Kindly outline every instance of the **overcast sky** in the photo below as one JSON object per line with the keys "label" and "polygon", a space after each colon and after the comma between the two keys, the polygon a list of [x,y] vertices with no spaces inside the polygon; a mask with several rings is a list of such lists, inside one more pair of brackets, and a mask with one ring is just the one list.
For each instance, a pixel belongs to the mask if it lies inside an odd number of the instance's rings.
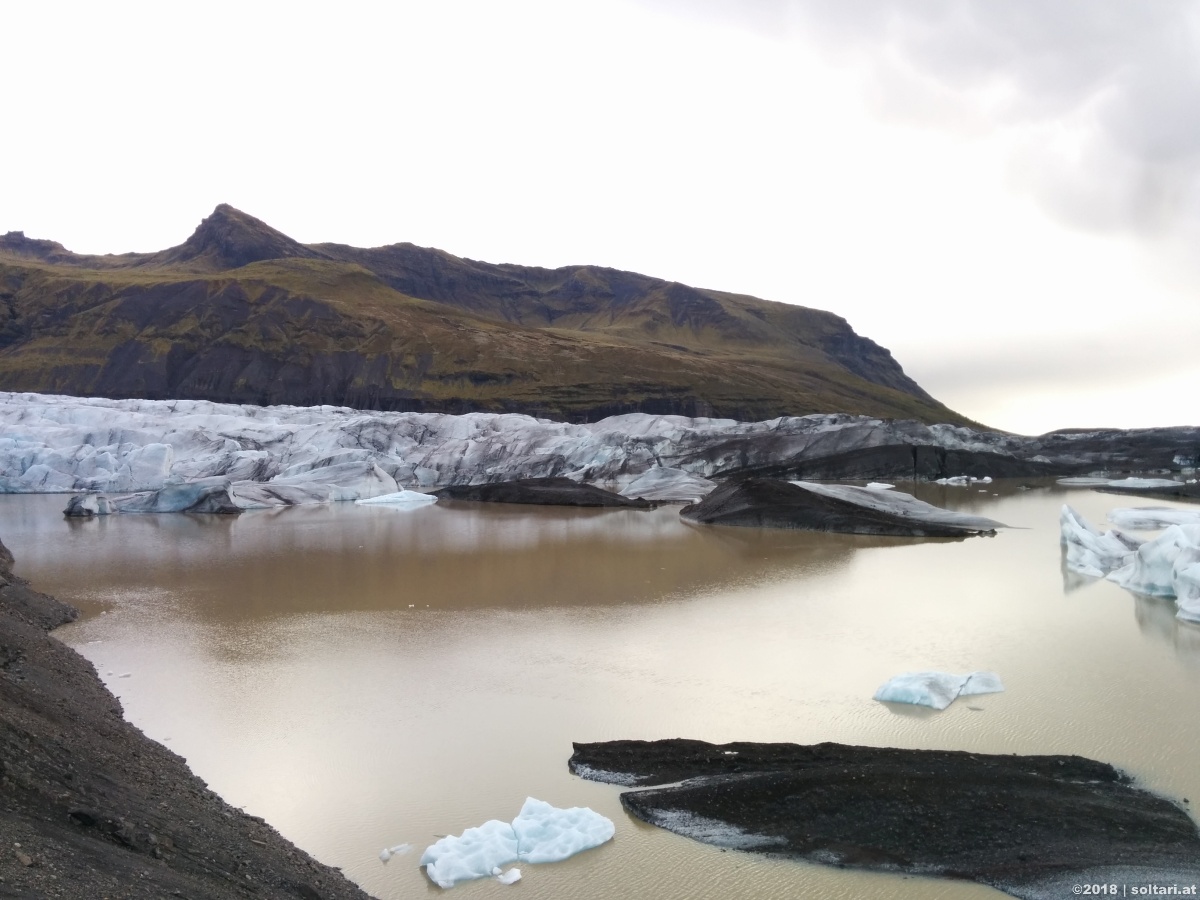
{"label": "overcast sky", "polygon": [[27,3],[6,5],[0,72],[6,86],[0,228],[60,241],[76,252],[150,251],[181,243],[217,203],[228,202],[303,242],[330,241],[369,246],[406,241],[481,260],[549,266],[590,263],[837,312],[859,332],[888,347],[910,375],[952,408],[996,427],[1027,433],[1074,426],[1200,424],[1200,3],[1180,0],[675,0],[397,3]]}

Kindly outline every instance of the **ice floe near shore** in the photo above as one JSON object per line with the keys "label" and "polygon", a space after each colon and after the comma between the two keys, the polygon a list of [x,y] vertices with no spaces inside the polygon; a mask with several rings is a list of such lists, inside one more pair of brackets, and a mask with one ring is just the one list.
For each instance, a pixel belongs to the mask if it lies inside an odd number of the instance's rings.
{"label": "ice floe near shore", "polygon": [[443,837],[426,849],[420,860],[430,880],[444,889],[463,881],[496,875],[504,884],[510,884],[522,877],[518,869],[516,877],[501,871],[501,867],[517,861],[532,863],[557,862],[604,843],[613,837],[616,829],[611,820],[585,807],[561,809],[534,798],[527,798],[518,816],[510,823],[490,819],[482,825],[466,829],[461,835]]}
{"label": "ice floe near shore", "polygon": [[938,710],[943,710],[959,697],[969,695],[1003,692],[1004,688],[999,676],[995,672],[979,671],[962,675],[933,671],[902,673],[893,677],[877,690],[873,698],[878,701],[923,705]]}

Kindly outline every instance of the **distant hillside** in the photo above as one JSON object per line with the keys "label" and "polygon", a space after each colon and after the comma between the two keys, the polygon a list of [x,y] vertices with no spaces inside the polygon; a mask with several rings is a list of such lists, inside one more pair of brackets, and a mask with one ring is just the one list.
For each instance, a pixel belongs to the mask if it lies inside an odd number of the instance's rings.
{"label": "distant hillside", "polygon": [[302,245],[249,215],[221,204],[182,245],[155,253],[96,256],[76,255],[53,241],[28,239],[18,231],[0,237],[0,389],[148,399],[189,398],[262,404],[332,404],[387,410],[518,411],[564,420],[588,420],[628,411],[709,415],[754,420],[816,412],[841,412],[936,422],[966,422],[909,379],[887,350],[856,334],[843,319],[827,312],[693,287],[593,265],[548,269],[477,262],[409,244],[363,249],[334,244]]}

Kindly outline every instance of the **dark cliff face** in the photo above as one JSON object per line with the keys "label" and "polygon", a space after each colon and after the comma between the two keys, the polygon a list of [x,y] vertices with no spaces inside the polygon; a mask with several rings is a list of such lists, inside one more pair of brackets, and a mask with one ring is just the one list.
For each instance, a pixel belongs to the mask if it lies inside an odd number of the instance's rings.
{"label": "dark cliff face", "polygon": [[487,264],[408,244],[362,249],[333,244],[302,245],[256,219],[223,204],[183,244],[157,253],[77,257],[56,244],[10,235],[0,239],[0,389],[144,398],[184,397],[254,403],[337,404],[376,409],[521,412],[576,421],[632,411],[754,419],[832,411],[928,421],[966,422],[912,383],[886,350],[854,333],[844,320],[830,313],[682,285],[642,275],[585,265],[557,269]]}

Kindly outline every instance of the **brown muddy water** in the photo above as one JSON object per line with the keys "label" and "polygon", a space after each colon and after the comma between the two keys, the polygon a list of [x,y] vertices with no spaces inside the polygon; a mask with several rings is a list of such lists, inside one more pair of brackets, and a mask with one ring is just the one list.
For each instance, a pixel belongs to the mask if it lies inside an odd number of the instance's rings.
{"label": "brown muddy water", "polygon": [[[572,741],[684,736],[712,741],[821,741],[1014,753],[1075,753],[1114,763],[1169,797],[1200,799],[1200,629],[1176,624],[1170,602],[1138,599],[1106,581],[1065,586],[1058,539],[1058,509],[1066,500],[1098,524],[1114,506],[1138,505],[1136,499],[1047,486],[1021,491],[1015,482],[965,488],[922,486],[917,495],[940,505],[977,512],[1016,526],[992,538],[921,541],[690,526],[678,521],[677,509],[598,511],[446,504],[409,511],[342,504],[227,517],[166,515],[67,521],[64,496],[0,496],[0,535],[16,555],[18,572],[86,613],[56,634],[92,661],[134,724],[176,751],[228,801],[266,819],[295,842],[385,900],[440,894],[417,867],[418,854],[438,836],[516,814],[527,794],[561,806],[588,805],[615,820],[616,840],[560,864],[523,866],[524,880],[510,888],[485,879],[452,889],[463,900],[518,892],[527,898],[999,898],[997,891],[969,884],[839,870],[708,847],[631,820],[621,809],[616,787],[585,782],[567,773]],[[998,671],[1008,691],[959,701],[943,712],[875,703],[872,692],[896,672],[927,669]],[[404,841],[416,849],[383,865],[378,850]]]}

